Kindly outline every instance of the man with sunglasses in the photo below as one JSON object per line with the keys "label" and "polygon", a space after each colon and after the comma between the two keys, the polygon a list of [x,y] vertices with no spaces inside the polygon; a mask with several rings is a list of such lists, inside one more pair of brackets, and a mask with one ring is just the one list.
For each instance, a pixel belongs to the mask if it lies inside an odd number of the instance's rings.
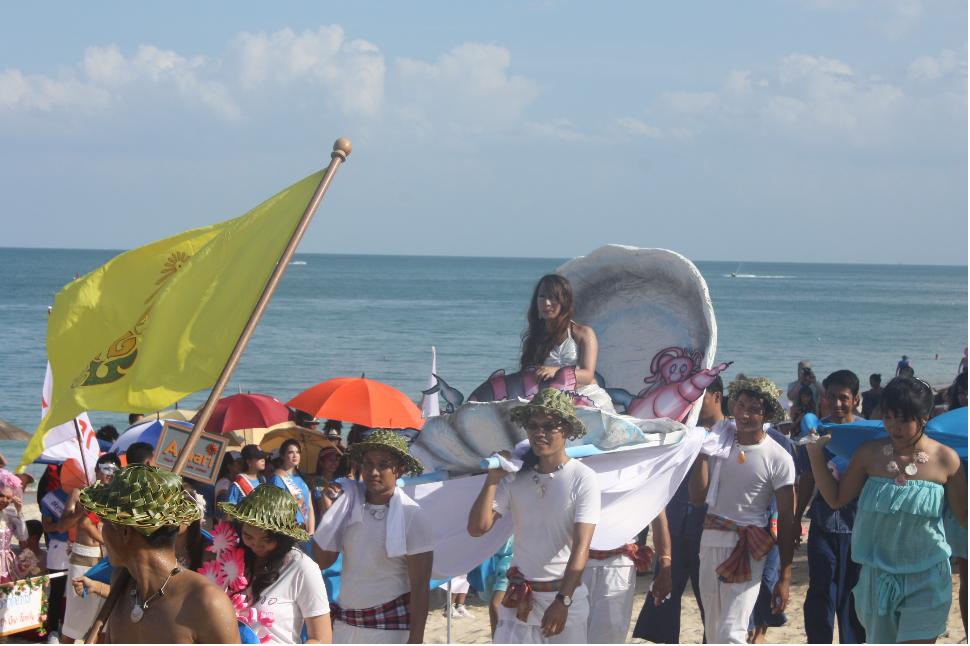
{"label": "man with sunglasses", "polygon": [[[61,643],[73,643],[78,639],[84,639],[104,601],[100,596],[93,594],[79,596],[71,583],[74,579],[83,577],[86,571],[99,562],[103,555],[103,541],[100,528],[100,520],[95,514],[86,512],[78,502],[82,489],[76,489],[71,494],[65,506],[65,515],[72,519],[73,526],[68,531],[74,530],[76,534],[71,546],[68,571],[68,583],[65,595],[66,603],[64,620],[61,635]],[[112,453],[107,453],[98,458],[95,467],[96,483],[109,484],[121,466],[118,456]]]}
{"label": "man with sunglasses", "polygon": [[474,538],[486,534],[501,516],[510,514],[515,538],[514,554],[508,574],[509,585],[493,639],[494,643],[583,643],[587,642],[588,592],[582,581],[592,537],[600,512],[600,492],[594,470],[565,454],[566,441],[586,434],[585,424],[577,418],[571,396],[558,390],[548,389],[539,392],[530,403],[511,409],[511,420],[525,428],[531,448],[522,469],[511,475],[500,469],[489,470],[482,489],[469,514],[468,531]]}

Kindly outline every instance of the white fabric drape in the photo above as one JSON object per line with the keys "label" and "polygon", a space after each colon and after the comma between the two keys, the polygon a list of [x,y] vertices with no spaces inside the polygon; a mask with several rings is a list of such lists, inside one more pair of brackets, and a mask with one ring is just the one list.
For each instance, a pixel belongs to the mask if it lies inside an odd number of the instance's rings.
{"label": "white fabric drape", "polygon": [[[592,548],[606,550],[624,544],[648,525],[667,504],[687,474],[692,463],[700,451],[705,435],[704,429],[690,429],[680,442],[671,445],[642,447],[582,458],[584,463],[596,471],[602,495],[601,518],[593,537]],[[502,517],[485,537],[473,538],[467,532],[468,513],[483,485],[485,475],[477,475],[438,482],[405,486],[404,491],[421,505],[432,525],[434,552],[433,578],[444,579],[465,574],[494,554],[511,535],[512,527],[508,517]]]}

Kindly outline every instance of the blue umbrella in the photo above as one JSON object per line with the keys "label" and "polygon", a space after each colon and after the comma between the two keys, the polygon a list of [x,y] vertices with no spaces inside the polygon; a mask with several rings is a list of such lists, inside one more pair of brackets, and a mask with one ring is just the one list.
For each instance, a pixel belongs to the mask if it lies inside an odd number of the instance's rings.
{"label": "blue umbrella", "polygon": [[131,444],[138,442],[145,442],[156,448],[162,428],[166,422],[173,422],[183,427],[187,426],[191,429],[191,425],[180,420],[153,419],[134,424],[124,431],[114,443],[111,447],[109,452],[120,454],[125,453]]}

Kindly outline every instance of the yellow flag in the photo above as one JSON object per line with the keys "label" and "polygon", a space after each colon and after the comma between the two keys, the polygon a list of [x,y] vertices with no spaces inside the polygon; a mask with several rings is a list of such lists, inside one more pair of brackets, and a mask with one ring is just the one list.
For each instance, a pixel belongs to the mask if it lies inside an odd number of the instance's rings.
{"label": "yellow flag", "polygon": [[45,432],[85,411],[147,412],[163,409],[190,394],[214,385],[253,310],[266,283],[322,177],[322,170],[291,186],[239,218],[184,233],[126,252],[65,287],[57,294],[48,324],[47,349],[53,376],[52,405],[35,432],[22,460],[25,465],[42,453]]}

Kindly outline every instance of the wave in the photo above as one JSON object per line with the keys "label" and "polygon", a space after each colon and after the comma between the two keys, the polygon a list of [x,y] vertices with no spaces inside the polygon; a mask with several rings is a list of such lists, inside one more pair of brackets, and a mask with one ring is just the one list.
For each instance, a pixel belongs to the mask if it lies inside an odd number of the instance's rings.
{"label": "wave", "polygon": [[794,278],[794,276],[786,275],[766,275],[744,274],[725,274],[724,277],[733,278],[760,279],[787,279]]}
{"label": "wave", "polygon": [[307,264],[306,261],[292,261],[290,264],[291,266],[296,265],[305,265]]}

